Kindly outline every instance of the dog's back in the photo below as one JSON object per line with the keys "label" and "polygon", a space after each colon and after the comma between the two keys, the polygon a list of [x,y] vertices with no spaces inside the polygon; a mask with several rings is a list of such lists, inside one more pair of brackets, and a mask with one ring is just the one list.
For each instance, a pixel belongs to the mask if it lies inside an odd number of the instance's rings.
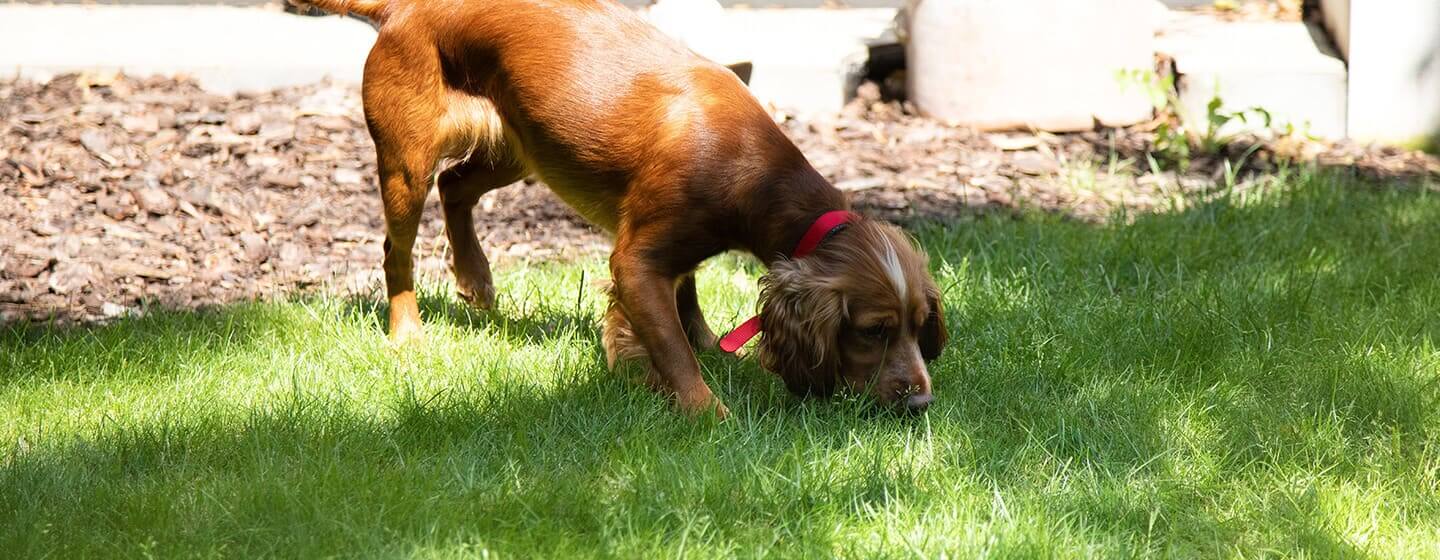
{"label": "dog's back", "polygon": [[[729,162],[751,161],[726,151],[744,147],[796,158],[798,154],[737,77],[725,67],[699,57],[619,3],[606,0],[392,0],[388,2],[314,2],[319,8],[350,11],[375,19],[381,31],[365,68],[365,106],[376,143],[403,142],[417,160],[432,159],[433,174],[474,157],[518,161],[591,221],[614,232],[624,191],[645,173],[685,174],[702,172],[744,177],[747,169],[724,169]],[[431,135],[430,142],[414,142],[416,136]]]}

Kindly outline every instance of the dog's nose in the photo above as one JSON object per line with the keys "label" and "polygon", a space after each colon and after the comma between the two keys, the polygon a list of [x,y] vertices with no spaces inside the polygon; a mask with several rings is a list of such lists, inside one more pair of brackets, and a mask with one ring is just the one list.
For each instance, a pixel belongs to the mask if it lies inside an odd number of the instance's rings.
{"label": "dog's nose", "polygon": [[906,412],[917,414],[925,412],[935,398],[930,394],[915,394],[905,398],[904,405]]}

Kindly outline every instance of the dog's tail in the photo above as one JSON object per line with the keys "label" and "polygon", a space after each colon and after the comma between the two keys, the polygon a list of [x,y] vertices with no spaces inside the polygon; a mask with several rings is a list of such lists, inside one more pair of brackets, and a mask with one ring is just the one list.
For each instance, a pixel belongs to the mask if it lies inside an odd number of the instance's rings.
{"label": "dog's tail", "polygon": [[324,11],[344,15],[352,13],[362,16],[378,24],[383,22],[388,11],[390,0],[287,0],[292,4],[304,7],[312,7]]}

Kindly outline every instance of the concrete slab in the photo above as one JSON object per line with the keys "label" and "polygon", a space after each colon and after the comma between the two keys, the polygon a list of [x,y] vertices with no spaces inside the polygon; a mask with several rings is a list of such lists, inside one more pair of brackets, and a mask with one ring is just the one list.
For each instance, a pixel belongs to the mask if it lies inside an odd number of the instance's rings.
{"label": "concrete slab", "polygon": [[133,75],[184,74],[197,78],[203,87],[217,91],[263,89],[314,82],[328,76],[342,82],[360,82],[364,61],[377,33],[370,26],[358,20],[336,17],[315,18],[299,17],[271,9],[213,6],[76,6],[0,5],[0,75],[44,80],[63,72],[120,70]]}
{"label": "concrete slab", "polygon": [[[120,70],[133,75],[184,74],[197,78],[205,88],[221,92],[279,87],[314,82],[327,77],[342,83],[358,83],[376,31],[362,21],[337,17],[300,17],[269,7],[110,5],[0,5],[0,76],[18,76],[42,80],[63,72]],[[670,21],[676,33],[704,55],[723,63],[753,60],[752,90],[760,100],[801,113],[838,111],[845,103],[867,54],[866,41],[889,32],[896,8],[870,9],[790,9],[702,11],[700,21]]]}
{"label": "concrete slab", "polygon": [[[1231,112],[1259,106],[1270,112],[1276,126],[1293,125],[1297,129],[1322,138],[1344,138],[1347,131],[1347,71],[1344,62],[1328,46],[1322,33],[1302,23],[1276,22],[1223,22],[1206,16],[1188,15],[1172,19],[1160,32],[1158,51],[1174,58],[1179,79],[1178,88],[1186,119],[1192,127],[1203,129],[1207,126],[1207,106],[1217,95]],[[1232,122],[1232,131],[1257,128],[1260,124]]]}
{"label": "concrete slab", "polygon": [[1440,146],[1440,0],[1390,0],[1379,4],[1372,1],[1354,2],[1349,6],[1347,31],[1350,67],[1349,123],[1351,136],[1363,140]]}

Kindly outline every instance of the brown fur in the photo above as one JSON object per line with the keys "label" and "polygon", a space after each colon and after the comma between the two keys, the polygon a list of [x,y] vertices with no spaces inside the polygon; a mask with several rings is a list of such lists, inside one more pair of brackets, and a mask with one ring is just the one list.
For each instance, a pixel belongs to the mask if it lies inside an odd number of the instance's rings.
{"label": "brown fur", "polygon": [[[915,251],[902,232],[892,226],[864,219],[836,235],[808,258],[775,262],[763,281],[761,316],[765,331],[758,348],[762,365],[780,375],[790,390],[797,395],[829,396],[842,383],[852,390],[868,393],[884,403],[895,403],[914,395],[928,395],[931,387],[928,372],[923,363],[937,358],[947,341],[939,290],[927,273],[925,256]],[[905,281],[903,288],[894,285],[878,256],[888,251],[894,251]],[[880,337],[866,336],[860,333],[878,324],[884,327]]]}
{"label": "brown fur", "polygon": [[[777,268],[766,280],[767,334],[762,342],[762,360],[800,393],[829,393],[838,378],[855,385],[899,384],[905,387],[879,396],[886,403],[930,388],[923,362],[879,363],[846,349],[856,314],[887,308],[893,317],[923,312],[938,324],[938,306],[881,297],[887,268],[875,263],[878,239],[891,243],[915,294],[934,291],[922,258],[895,228],[865,221],[835,236],[815,255],[797,263],[783,259],[814,219],[825,211],[849,208],[845,197],[812,168],[731,71],[697,56],[648,25],[627,8],[609,0],[330,0],[307,2],[323,9],[355,12],[374,20],[380,33],[365,66],[363,96],[366,118],[376,146],[387,232],[384,268],[390,307],[390,334],[396,341],[419,337],[421,327],[414,295],[411,253],[424,201],[433,184],[438,185],[454,255],[452,265],[462,297],[487,308],[495,298],[488,263],[475,237],[472,209],[481,195],[533,173],[583,216],[614,235],[616,245],[610,262],[614,286],[604,337],[609,358],[647,361],[653,386],[672,395],[683,410],[726,412],[704,381],[691,346],[713,347],[715,340],[700,311],[691,273],[702,260],[729,249],[744,249]],[[915,348],[922,333],[905,323],[890,346]],[[801,341],[808,327],[825,328],[826,339]],[[873,367],[885,380],[846,367]],[[798,317],[824,317],[801,327]]]}

